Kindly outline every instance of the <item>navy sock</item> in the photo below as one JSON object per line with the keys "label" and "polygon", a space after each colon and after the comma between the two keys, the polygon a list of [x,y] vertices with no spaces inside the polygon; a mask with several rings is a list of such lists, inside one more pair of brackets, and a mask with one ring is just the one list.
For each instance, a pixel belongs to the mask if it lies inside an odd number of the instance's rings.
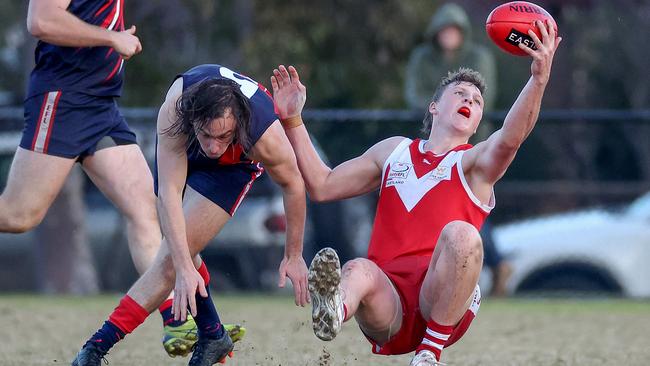
{"label": "navy sock", "polygon": [[105,353],[119,341],[125,337],[125,333],[119,329],[116,325],[107,320],[104,324],[85,344],[92,343]]}
{"label": "navy sock", "polygon": [[205,298],[197,293],[196,296],[197,313],[195,320],[198,329],[199,337],[212,338],[221,338],[225,333],[216,309],[210,295],[210,290],[206,284],[206,289],[209,295]]}
{"label": "navy sock", "polygon": [[168,299],[159,307],[159,311],[162,317],[164,326],[168,326],[177,327],[185,323],[179,320],[174,320],[174,316],[172,310],[172,299]]}

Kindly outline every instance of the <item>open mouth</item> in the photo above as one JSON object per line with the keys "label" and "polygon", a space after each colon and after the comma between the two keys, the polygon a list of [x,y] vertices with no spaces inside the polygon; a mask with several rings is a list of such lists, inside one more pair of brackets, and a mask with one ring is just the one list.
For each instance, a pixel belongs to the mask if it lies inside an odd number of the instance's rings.
{"label": "open mouth", "polygon": [[459,108],[457,112],[467,118],[469,118],[471,114],[470,110],[469,108],[464,106],[464,107]]}

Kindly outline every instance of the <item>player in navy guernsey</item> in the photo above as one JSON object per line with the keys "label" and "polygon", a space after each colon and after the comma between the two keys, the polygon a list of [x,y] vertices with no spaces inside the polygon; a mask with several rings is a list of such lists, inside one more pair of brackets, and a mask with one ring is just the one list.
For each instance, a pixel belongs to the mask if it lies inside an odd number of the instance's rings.
{"label": "player in navy guernsey", "polygon": [[[175,319],[184,320],[188,306],[198,326],[199,339],[194,348],[189,365],[211,365],[224,359],[233,349],[232,341],[224,331],[209,293],[209,273],[198,254],[221,229],[235,212],[254,181],[265,169],[282,189],[287,220],[285,255],[279,266],[279,286],[283,287],[287,276],[293,283],[296,306],[308,303],[307,268],[302,256],[302,246],[305,218],[305,187],[292,149],[278,118],[297,115],[301,106],[286,90],[275,95],[275,103],[264,87],[254,81],[220,65],[200,65],[178,76],[171,86],[159,111],[157,127],[157,159],[155,178],[161,224],[164,235],[163,243],[153,265],[130,289],[102,327],[85,344],[72,365],[98,366],[110,347],[141,324],[151,311],[155,310],[173,287],[175,292],[173,308]],[[116,329],[122,332],[117,336],[113,335]]]}
{"label": "player in navy guernsey", "polygon": [[[39,224],[62,187],[74,164],[78,162],[99,188],[118,208],[126,219],[130,251],[137,269],[141,274],[151,265],[160,245],[161,235],[156,209],[152,175],[132,132],[117,108],[116,99],[121,93],[125,61],[142,51],[142,47],[133,26],[125,31],[124,13],[124,0],[30,0],[27,21],[29,32],[39,40],[35,53],[35,66],[30,78],[28,90],[24,103],[25,124],[20,145],[17,149],[4,192],[0,198],[0,232],[24,232]],[[191,345],[196,341],[196,327],[193,321],[173,322],[170,299],[161,309],[165,323],[166,350],[172,354],[187,354]],[[184,351],[173,345],[186,342]]]}

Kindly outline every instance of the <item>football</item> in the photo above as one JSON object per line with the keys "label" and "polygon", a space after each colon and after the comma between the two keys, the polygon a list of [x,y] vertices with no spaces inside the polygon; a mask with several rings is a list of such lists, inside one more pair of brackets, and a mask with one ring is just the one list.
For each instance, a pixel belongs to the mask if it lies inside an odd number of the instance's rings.
{"label": "football", "polygon": [[508,53],[519,56],[527,56],[527,53],[519,48],[518,44],[522,43],[526,46],[535,49],[536,46],[533,40],[528,34],[529,29],[534,31],[541,40],[541,35],[535,23],[536,19],[541,21],[550,20],[557,33],[557,24],[551,15],[543,8],[533,3],[521,1],[514,1],[497,6],[488,16],[486,22],[486,30],[488,35],[497,46]]}

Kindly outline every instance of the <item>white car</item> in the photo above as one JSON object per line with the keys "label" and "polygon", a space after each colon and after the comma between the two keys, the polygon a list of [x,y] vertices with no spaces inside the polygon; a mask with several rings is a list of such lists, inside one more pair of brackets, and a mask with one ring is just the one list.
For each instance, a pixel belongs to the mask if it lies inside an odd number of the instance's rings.
{"label": "white car", "polygon": [[585,293],[626,296],[636,298],[650,298],[650,193],[646,193],[621,210],[613,211],[598,209],[580,211],[527,220],[496,227],[494,231],[496,244],[512,265],[513,273],[508,282],[508,292],[513,293],[521,293],[541,291],[566,294]]}

